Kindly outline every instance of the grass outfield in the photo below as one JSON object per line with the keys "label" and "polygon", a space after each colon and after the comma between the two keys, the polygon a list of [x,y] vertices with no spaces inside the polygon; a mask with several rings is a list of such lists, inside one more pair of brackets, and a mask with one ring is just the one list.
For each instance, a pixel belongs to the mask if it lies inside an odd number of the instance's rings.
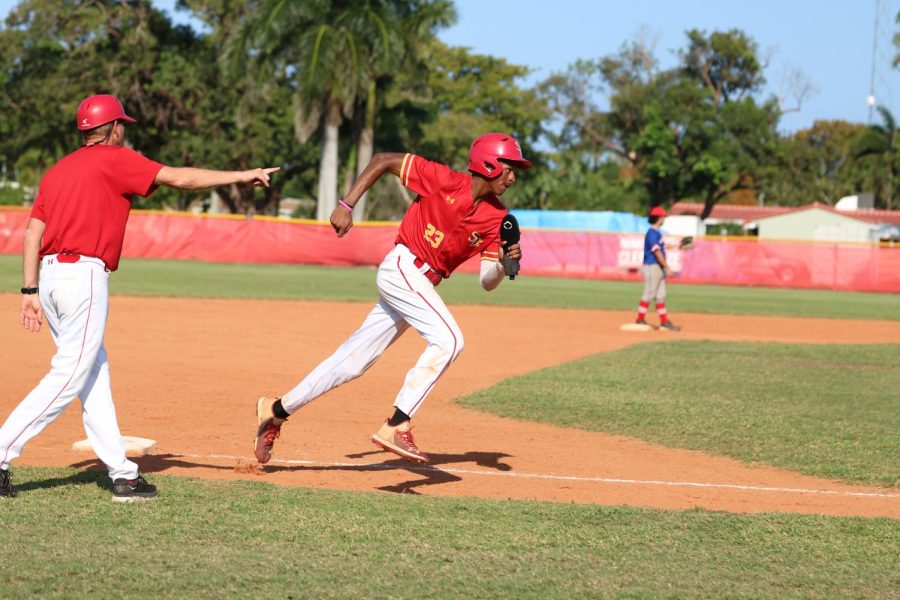
{"label": "grass outfield", "polygon": [[[162,490],[158,501],[134,505],[113,505],[104,472],[17,467],[12,474],[21,496],[0,503],[0,597],[82,598],[147,596],[165,598],[411,597],[550,598],[897,598],[900,533],[899,520],[792,515],[741,515],[704,511],[674,511],[533,502],[461,499],[279,487],[259,482],[222,482],[149,474]],[[616,431],[674,446],[689,447],[848,480],[891,486],[900,478],[896,392],[900,387],[900,346],[816,346],[660,341],[515,378],[464,400],[479,409],[588,429]],[[375,301],[374,269],[228,265],[129,259],[111,281],[113,294]],[[899,319],[896,296],[867,294],[675,285],[669,305],[677,311]],[[474,276],[459,275],[440,286],[449,303],[485,303],[631,310],[640,292],[640,284],[522,277],[490,294],[481,293]],[[10,291],[21,286],[19,257],[0,256],[0,279]]]}
{"label": "grass outfield", "polygon": [[14,473],[22,491],[17,499],[0,502],[0,545],[6,549],[0,562],[0,589],[6,598],[140,597],[169,598],[340,598],[577,598],[896,598],[900,524],[897,520],[785,515],[736,515],[699,511],[670,511],[544,503],[456,499],[284,488],[255,482],[219,482],[153,475],[162,496],[151,504],[113,505],[104,474],[94,471],[21,468]]}
{"label": "grass outfield", "polygon": [[[124,295],[256,298],[355,301],[375,302],[375,268],[327,267],[284,265],[249,265],[134,259],[125,259],[110,281],[111,293]],[[832,318],[900,320],[900,303],[896,295],[863,293],[697,285],[678,285],[677,278],[670,288],[668,305],[676,320],[678,312],[773,315]],[[474,274],[457,274],[441,284],[440,291],[447,304],[480,304],[635,310],[642,291],[642,283],[531,277],[526,274],[513,281],[506,281],[495,291],[486,294],[481,289]],[[21,258],[17,256],[0,256],[0,289],[15,290],[21,287]]]}
{"label": "grass outfield", "polygon": [[897,404],[900,391],[900,345],[811,345],[693,341],[673,341],[641,344],[513,378],[459,400],[466,406],[500,415],[557,424],[562,426],[628,435],[674,447],[694,449],[730,456],[748,462],[760,462],[815,475],[883,486],[900,486],[900,411]]}

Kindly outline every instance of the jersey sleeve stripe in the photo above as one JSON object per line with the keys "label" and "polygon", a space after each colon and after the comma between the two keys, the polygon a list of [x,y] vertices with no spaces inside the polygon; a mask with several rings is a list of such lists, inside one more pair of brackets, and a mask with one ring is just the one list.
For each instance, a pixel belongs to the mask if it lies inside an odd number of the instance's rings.
{"label": "jersey sleeve stripe", "polygon": [[404,187],[408,187],[408,183],[411,166],[415,155],[408,153],[404,157],[401,166],[400,175],[401,183]]}
{"label": "jersey sleeve stripe", "polygon": [[405,185],[406,181],[405,180],[405,172],[406,168],[410,155],[409,153],[404,155],[401,165],[400,174],[400,180],[402,185]]}

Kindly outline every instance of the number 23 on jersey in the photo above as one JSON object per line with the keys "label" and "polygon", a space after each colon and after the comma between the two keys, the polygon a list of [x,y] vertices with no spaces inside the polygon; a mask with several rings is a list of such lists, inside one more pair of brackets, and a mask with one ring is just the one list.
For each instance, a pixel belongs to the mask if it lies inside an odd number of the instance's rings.
{"label": "number 23 on jersey", "polygon": [[426,227],[424,234],[425,239],[435,248],[438,248],[442,241],[444,237],[444,233],[436,229],[435,226],[429,223]]}

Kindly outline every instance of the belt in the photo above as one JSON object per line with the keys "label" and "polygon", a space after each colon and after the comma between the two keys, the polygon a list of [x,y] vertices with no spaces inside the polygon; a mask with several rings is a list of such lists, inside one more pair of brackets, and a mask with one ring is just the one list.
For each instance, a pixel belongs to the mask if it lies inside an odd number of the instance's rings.
{"label": "belt", "polygon": [[103,260],[95,257],[65,252],[67,253],[59,253],[55,255],[49,255],[58,262],[68,264],[77,263],[84,259],[89,262],[93,262],[99,264],[104,267],[106,271],[110,271]]}
{"label": "belt", "polygon": [[442,281],[443,277],[439,274],[424,261],[415,256],[413,263],[417,268],[424,274],[435,287]]}

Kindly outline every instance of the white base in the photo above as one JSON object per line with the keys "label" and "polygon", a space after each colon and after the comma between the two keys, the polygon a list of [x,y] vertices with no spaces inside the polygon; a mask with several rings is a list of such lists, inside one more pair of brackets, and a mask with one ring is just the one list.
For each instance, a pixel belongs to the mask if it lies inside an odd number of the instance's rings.
{"label": "white base", "polygon": [[648,324],[628,323],[620,326],[620,330],[624,331],[641,332],[646,332],[651,331],[655,329],[654,327]]}
{"label": "white base", "polygon": [[[123,436],[122,438],[125,445],[126,454],[135,455],[144,455],[149,453],[156,449],[156,441],[151,439],[132,436]],[[78,451],[94,452],[90,444],[89,440],[85,439],[74,443],[72,449]]]}

